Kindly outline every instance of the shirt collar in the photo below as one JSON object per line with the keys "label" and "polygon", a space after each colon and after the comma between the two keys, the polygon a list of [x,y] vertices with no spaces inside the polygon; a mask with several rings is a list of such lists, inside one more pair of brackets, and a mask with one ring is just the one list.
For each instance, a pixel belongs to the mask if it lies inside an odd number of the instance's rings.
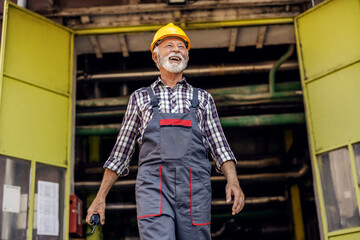
{"label": "shirt collar", "polygon": [[[163,82],[159,76],[158,79],[154,82],[152,87],[155,88],[153,87],[161,86],[165,86]],[[183,77],[182,80],[181,79],[178,83],[177,81],[177,85],[181,85],[188,86],[190,85],[188,84],[185,77]]]}

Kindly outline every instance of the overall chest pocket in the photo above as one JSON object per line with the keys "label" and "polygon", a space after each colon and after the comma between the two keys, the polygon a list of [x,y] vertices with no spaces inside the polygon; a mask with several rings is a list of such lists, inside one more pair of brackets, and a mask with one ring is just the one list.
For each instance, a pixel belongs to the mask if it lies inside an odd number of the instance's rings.
{"label": "overall chest pocket", "polygon": [[187,151],[191,140],[192,126],[192,120],[172,119],[161,119],[160,122],[161,154],[164,159],[178,159],[183,157]]}

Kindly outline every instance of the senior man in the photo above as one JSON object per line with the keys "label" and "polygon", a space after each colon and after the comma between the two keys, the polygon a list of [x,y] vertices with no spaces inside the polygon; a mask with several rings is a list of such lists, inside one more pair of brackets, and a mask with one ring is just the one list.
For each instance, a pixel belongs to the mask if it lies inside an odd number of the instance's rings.
{"label": "senior man", "polygon": [[228,144],[220,124],[214,101],[210,94],[201,89],[195,88],[189,84],[183,76],[183,72],[187,65],[189,58],[190,41],[182,29],[171,23],[157,30],[151,45],[152,58],[160,71],[160,77],[148,87],[139,89],[131,94],[128,105],[116,143],[109,158],[104,165],[105,171],[101,185],[96,197],[89,208],[86,220],[89,224],[90,217],[96,213],[100,215],[101,224],[105,224],[105,199],[110,189],[119,176],[123,176],[129,173],[128,166],[135,148],[136,137],[140,147],[139,158],[139,165],[136,182],[136,199],[138,224],[140,239],[149,240],[204,240],[211,239],[210,225],[211,215],[211,183],[210,179],[211,167],[208,157],[209,149],[215,162],[216,169],[225,175],[227,182],[225,190],[226,200],[230,204],[233,195],[232,215],[237,214],[244,206],[244,195],[240,187],[235,168],[236,160]]}

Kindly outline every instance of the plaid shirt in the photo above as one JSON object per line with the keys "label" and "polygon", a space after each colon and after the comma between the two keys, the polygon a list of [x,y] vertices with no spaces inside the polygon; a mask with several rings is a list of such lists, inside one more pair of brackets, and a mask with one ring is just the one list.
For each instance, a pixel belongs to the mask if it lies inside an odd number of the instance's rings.
{"label": "plaid shirt", "polygon": [[[135,149],[136,138],[141,147],[143,135],[147,126],[153,115],[150,97],[145,88],[140,88],[131,94],[127,108],[117,140],[113,149],[108,159],[104,164],[104,168],[108,168],[116,173],[120,176],[126,176],[129,172],[128,167]],[[204,147],[210,150],[212,156],[215,161],[216,170],[220,172],[220,167],[225,161],[232,160],[236,162],[234,155],[231,150],[223,132],[212,96],[204,90],[199,89],[199,105],[197,109],[196,114],[199,126],[202,133]],[[159,99],[159,109],[160,113],[185,113],[190,112],[191,101],[193,94],[193,87],[186,82],[185,78],[178,82],[176,86],[172,88],[164,85],[159,77],[151,86],[155,94]]]}

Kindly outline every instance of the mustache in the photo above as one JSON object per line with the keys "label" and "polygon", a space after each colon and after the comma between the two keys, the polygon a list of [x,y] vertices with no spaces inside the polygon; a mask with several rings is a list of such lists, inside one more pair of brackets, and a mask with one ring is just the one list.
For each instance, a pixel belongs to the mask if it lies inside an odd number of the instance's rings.
{"label": "mustache", "polygon": [[169,60],[170,57],[178,57],[183,61],[185,61],[185,59],[180,53],[176,53],[172,52],[170,54],[166,56]]}

